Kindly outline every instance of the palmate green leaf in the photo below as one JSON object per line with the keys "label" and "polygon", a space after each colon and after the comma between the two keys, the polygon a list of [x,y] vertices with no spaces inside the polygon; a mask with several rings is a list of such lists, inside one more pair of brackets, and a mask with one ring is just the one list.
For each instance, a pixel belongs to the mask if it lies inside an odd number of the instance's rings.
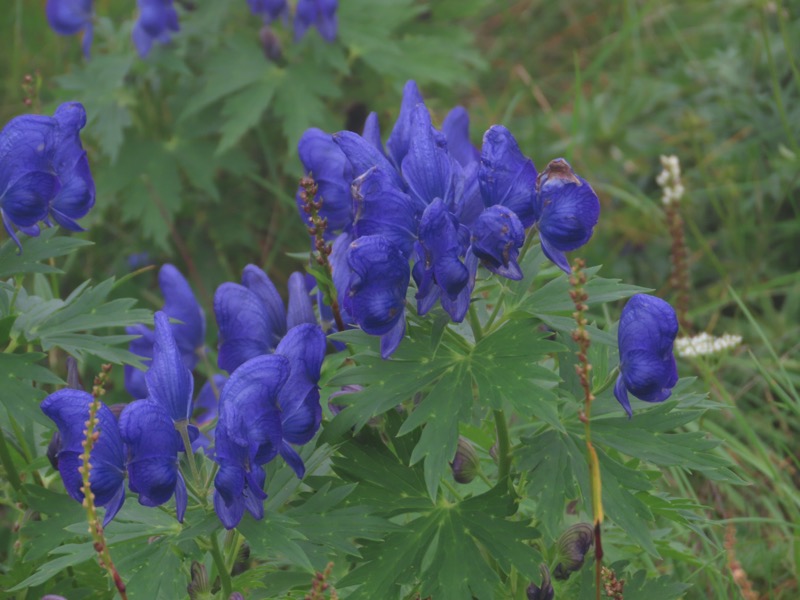
{"label": "palmate green leaf", "polygon": [[22,253],[18,255],[18,249],[11,239],[6,240],[0,247],[0,280],[16,274],[35,273],[61,273],[62,271],[56,267],[40,262],[69,254],[82,247],[92,245],[92,242],[74,237],[57,236],[58,228],[44,229],[39,236],[30,238],[24,235],[19,236],[23,247]]}
{"label": "palmate green leaf", "polygon": [[[555,313],[574,310],[574,305],[569,295],[570,286],[569,281],[569,276],[563,274],[534,291],[521,305],[519,309],[533,315]],[[601,267],[595,266],[584,270],[589,280],[585,287],[588,297],[587,305],[593,305],[613,301],[629,297],[637,293],[648,293],[651,289],[621,283],[616,279],[607,279],[595,276]]]}
{"label": "palmate green leaf", "polygon": [[27,505],[42,516],[41,520],[29,520],[24,522],[20,535],[24,542],[24,556],[26,561],[37,561],[48,554],[55,547],[59,546],[65,542],[80,539],[81,536],[71,532],[66,528],[76,523],[84,523],[86,516],[85,509],[77,502],[68,497],[63,490],[57,491],[48,490],[37,485],[28,484],[23,486]]}
{"label": "palmate green leaf", "polygon": [[232,148],[242,137],[249,130],[259,123],[264,112],[270,105],[277,90],[282,86],[285,79],[285,72],[271,65],[266,70],[262,64],[260,71],[262,75],[258,80],[229,96],[226,100],[222,109],[223,123],[220,129],[222,136],[216,152],[221,154]]}
{"label": "palmate green leaf", "polygon": [[266,513],[264,519],[256,521],[249,514],[245,517],[237,528],[246,538],[255,556],[263,560],[268,558],[299,567],[311,573],[315,572],[314,568],[305,552],[298,542],[306,538],[298,529],[299,523],[295,520],[279,513]]}
{"label": "palmate green leaf", "polygon": [[140,539],[131,542],[127,545],[119,545],[112,549],[112,557],[120,557],[115,559],[115,563],[120,570],[131,598],[144,598],[156,600],[173,600],[186,597],[186,587],[190,579],[187,563],[172,544],[170,537],[160,537],[152,540]]}
{"label": "palmate green leaf", "polygon": [[66,544],[55,548],[51,550],[50,554],[56,557],[40,566],[34,574],[14,586],[7,591],[11,592],[24,590],[30,587],[34,587],[46,582],[60,573],[66,568],[76,566],[93,558],[96,554],[92,543],[84,543],[82,544]]}
{"label": "palmate green leaf", "polygon": [[86,355],[97,355],[104,359],[140,366],[140,360],[125,350],[114,346],[130,341],[131,335],[101,335],[89,332],[98,329],[127,326],[150,321],[152,317],[150,310],[133,308],[136,302],[132,299],[107,299],[114,287],[115,277],[93,286],[86,282],[73,291],[66,300],[44,303],[47,309],[27,311],[17,319],[14,328],[29,341],[39,340],[43,349],[47,351],[56,346],[61,347],[81,360]]}
{"label": "palmate green leaf", "polygon": [[38,386],[42,384],[61,384],[65,383],[48,369],[38,364],[46,355],[42,353],[10,354],[0,353],[0,388],[2,392],[0,396],[0,403],[19,423],[26,424],[33,421],[50,426],[52,422],[40,411],[39,404],[45,395],[45,391]]}
{"label": "palmate green leaf", "polygon": [[421,464],[406,465],[421,433],[417,428],[405,436],[395,437],[401,419],[393,413],[388,413],[385,434],[395,447],[394,452],[383,443],[384,436],[367,428],[340,447],[341,456],[333,458],[334,471],[341,477],[359,484],[348,497],[385,517],[398,517],[405,514],[404,526],[386,530],[383,542],[367,542],[360,550],[365,562],[337,583],[337,587],[359,586],[351,598],[394,598],[403,584],[420,585],[423,594],[445,599],[471,597],[465,594],[468,589],[479,598],[490,598],[499,577],[487,561],[488,555],[508,574],[513,567],[527,576],[533,575],[538,567],[539,556],[526,542],[539,536],[525,521],[512,520],[517,511],[517,499],[508,488],[497,487],[484,494],[455,503],[442,499],[435,503],[430,500]]}

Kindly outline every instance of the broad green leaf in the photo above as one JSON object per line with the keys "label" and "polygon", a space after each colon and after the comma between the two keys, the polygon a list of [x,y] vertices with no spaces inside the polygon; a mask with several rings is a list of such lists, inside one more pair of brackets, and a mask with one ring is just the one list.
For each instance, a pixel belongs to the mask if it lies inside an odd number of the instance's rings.
{"label": "broad green leaf", "polygon": [[306,538],[298,529],[298,522],[280,513],[266,513],[264,519],[257,521],[248,515],[243,520],[237,528],[244,535],[254,552],[262,559],[281,560],[314,573],[314,568],[298,542]]}
{"label": "broad green leaf", "polygon": [[285,73],[277,68],[270,66],[267,70],[261,69],[262,76],[256,81],[227,98],[221,111],[224,121],[220,129],[222,136],[216,152],[221,154],[233,147],[247,131],[259,123],[264,112],[270,105],[276,92],[285,82]]}
{"label": "broad green leaf", "polygon": [[49,259],[69,254],[81,247],[93,245],[91,242],[74,237],[57,236],[57,228],[43,230],[39,237],[29,238],[23,235],[20,237],[23,247],[22,253],[18,254],[18,249],[11,239],[5,241],[0,248],[0,278],[6,278],[14,274],[33,273],[58,273],[62,271],[56,267],[40,262]]}
{"label": "broad green leaf", "polygon": [[[97,555],[91,542],[82,544],[66,544],[55,548],[49,553],[52,555],[57,555],[57,557],[41,565],[34,574],[8,590],[12,592],[22,590],[39,585],[51,579],[65,569],[80,564],[89,560]],[[98,572],[98,576],[102,575]]]}

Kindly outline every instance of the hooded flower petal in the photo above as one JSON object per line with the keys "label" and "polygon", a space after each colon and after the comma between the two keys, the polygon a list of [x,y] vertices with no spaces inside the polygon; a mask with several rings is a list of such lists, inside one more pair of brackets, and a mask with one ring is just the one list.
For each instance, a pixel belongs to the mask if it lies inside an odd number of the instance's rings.
{"label": "hooded flower petal", "polygon": [[185,484],[178,470],[178,452],[182,445],[169,414],[161,403],[150,400],[138,400],[128,405],[121,414],[119,424],[120,432],[129,450],[128,471],[131,491],[139,494],[139,502],[146,506],[158,506],[166,502],[175,494],[178,518],[181,522],[186,506],[186,497]]}
{"label": "hooded flower petal", "polygon": [[267,446],[266,454],[262,454],[262,460],[271,453],[273,457],[281,443],[281,417],[278,405],[278,393],[287,381],[290,371],[289,361],[284,356],[274,355],[263,355],[249,360],[243,364],[233,373],[223,389],[220,400],[220,414],[217,430],[224,428],[231,442],[248,448]]}
{"label": "hooded flower petal", "polygon": [[656,297],[642,294],[636,294],[630,298],[622,312],[618,332],[618,339],[620,359],[620,374],[615,387],[615,395],[630,417],[632,412],[628,398],[628,392],[645,402],[661,402],[670,397],[671,391],[678,379],[677,367],[673,353],[673,344],[678,331],[678,322],[674,311],[668,303]]}
{"label": "hooded flower petal", "polygon": [[442,125],[442,130],[446,137],[449,154],[459,162],[463,167],[467,167],[473,163],[477,164],[480,159],[480,152],[471,144],[469,133],[469,115],[465,107],[457,106],[450,111],[446,117]]}
{"label": "hooded flower petal", "polygon": [[305,34],[309,27],[316,26],[322,38],[329,42],[333,42],[337,36],[338,22],[336,13],[338,8],[338,0],[298,0],[294,23],[295,39],[300,40]]}
{"label": "hooded flower petal", "polygon": [[[328,220],[328,231],[340,231],[349,226],[352,221],[352,203],[350,184],[353,178],[353,170],[347,157],[330,135],[316,128],[312,128],[305,131],[298,144],[298,153],[307,173],[311,174],[318,187],[316,201],[323,200],[320,215]],[[301,187],[296,196],[301,216],[309,225],[308,216],[302,210]]]}
{"label": "hooded flower petal", "polygon": [[537,178],[537,172],[533,162],[522,153],[513,135],[504,126],[494,125],[484,134],[478,177],[485,206],[500,205],[514,211],[525,229],[535,222],[534,196]]}
{"label": "hooded flower petal", "polygon": [[433,128],[428,110],[424,104],[418,104],[414,110],[411,123],[411,135],[408,151],[402,162],[402,171],[412,193],[422,202],[427,205],[437,198],[441,199],[449,204],[453,195],[453,174],[450,156],[447,151],[447,141],[444,134]]}
{"label": "hooded flower petal", "polygon": [[517,262],[519,251],[524,242],[525,235],[523,226],[513,211],[501,205],[496,205],[488,208],[477,218],[472,228],[472,251],[490,271],[513,280],[520,280],[524,276]]}
{"label": "hooded flower petal", "polygon": [[61,189],[50,204],[50,210],[54,219],[65,228],[75,231],[83,230],[76,221],[86,215],[95,203],[95,185],[89,167],[88,160],[80,139],[80,132],[86,124],[87,117],[83,105],[77,102],[69,102],[59,106],[53,117],[56,122],[55,137],[53,151],[53,168],[61,183]]}
{"label": "hooded flower petal", "polygon": [[392,131],[386,145],[390,155],[395,165],[399,168],[408,152],[410,141],[412,137],[412,117],[418,104],[424,105],[424,101],[415,81],[409,79],[404,86],[401,104],[400,111]]}
{"label": "hooded flower petal", "polygon": [[272,338],[268,340],[273,348],[286,332],[286,312],[280,294],[266,273],[255,265],[249,264],[244,269],[242,275],[242,284],[259,297],[266,311],[269,326],[272,332]]}
{"label": "hooded flower petal", "polygon": [[410,271],[407,259],[398,248],[383,236],[366,236],[358,239],[351,244],[347,257],[348,263],[352,271],[347,291],[343,299],[345,309],[365,332],[374,335],[382,335],[390,332],[402,319],[404,323],[405,297],[410,278]]}
{"label": "hooded flower petal", "polygon": [[[287,443],[304,444],[312,439],[319,427],[322,415],[318,383],[326,349],[326,337],[318,325],[305,323],[297,326],[289,331],[274,352],[289,359],[290,374],[279,394],[278,400],[281,410],[282,433],[284,442],[281,452],[282,456]],[[297,475],[302,478],[302,472]]]}
{"label": "hooded flower petal", "polygon": [[382,153],[384,153],[381,137],[380,126],[377,114],[374,112],[370,112],[366,118],[362,134],[362,138],[372,145]]}
{"label": "hooded flower petal", "polygon": [[374,167],[353,181],[353,197],[356,212],[353,231],[356,238],[371,235],[381,235],[396,245],[405,256],[410,256],[417,233],[419,219],[426,206],[417,199],[413,199],[394,184],[391,175],[379,167]]}
{"label": "hooded flower petal", "polygon": [[539,177],[536,186],[536,210],[542,248],[546,256],[566,272],[570,273],[569,265],[563,253],[579,248],[588,242],[598,221],[600,209],[599,199],[587,182],[575,174],[567,162],[562,159],[552,160]]}
{"label": "hooded flower petal", "polygon": [[181,322],[171,324],[173,334],[185,364],[190,370],[195,367],[199,359],[198,353],[204,347],[206,331],[206,321],[204,312],[197,300],[187,280],[174,265],[166,263],[160,268],[158,279],[160,288],[165,300],[163,311],[167,316]]}
{"label": "hooded flower petal", "polygon": [[[94,401],[90,393],[72,389],[62,389],[48,396],[41,404],[42,411],[53,420],[58,428],[61,440],[57,456],[58,468],[68,494],[77,501],[83,501],[82,480],[78,467],[83,463],[80,457],[83,451],[85,423],[88,418],[90,404]],[[108,407],[102,403],[97,413],[97,424],[95,430],[100,434],[94,444],[90,460],[91,467],[90,482],[92,491],[95,495],[95,505],[107,508],[105,523],[109,522],[120,508],[124,499],[125,452],[116,419]]]}
{"label": "hooded flower petal", "polygon": [[254,463],[253,451],[250,447],[237,445],[231,441],[222,428],[216,439],[215,460],[221,465],[215,479],[214,507],[217,514],[226,529],[232,529],[239,524],[246,508],[257,519],[263,518],[263,501],[268,496],[262,491],[266,476],[261,466]]}
{"label": "hooded flower petal", "polygon": [[184,363],[179,349],[174,338],[168,317],[163,311],[155,312],[155,338],[153,352],[153,361],[145,376],[149,394],[148,398],[161,404],[174,423],[187,420],[191,417],[192,409],[193,377]]}
{"label": "hooded flower petal", "polygon": [[315,315],[311,298],[306,282],[305,276],[299,272],[295,272],[290,275],[288,283],[289,295],[289,300],[286,320],[289,331],[294,327],[303,323],[311,323],[316,324],[317,320]]}
{"label": "hooded flower petal", "polygon": [[219,343],[218,366],[231,374],[242,364],[250,359],[270,352],[275,347],[272,343],[276,337],[270,323],[270,317],[263,302],[255,293],[243,286],[228,282],[218,286],[214,300],[214,310],[219,330]]}

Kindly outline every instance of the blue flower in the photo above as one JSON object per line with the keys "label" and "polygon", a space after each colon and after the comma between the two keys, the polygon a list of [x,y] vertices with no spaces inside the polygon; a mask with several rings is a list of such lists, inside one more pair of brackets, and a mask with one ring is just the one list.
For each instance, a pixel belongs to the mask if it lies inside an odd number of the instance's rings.
{"label": "blue flower", "polygon": [[218,516],[227,530],[235,527],[242,518],[245,508],[257,519],[263,518],[263,500],[267,497],[263,490],[265,475],[261,467],[277,455],[283,443],[280,408],[278,402],[278,394],[288,380],[291,370],[290,360],[281,355],[262,355],[247,361],[232,374],[221,393],[219,419],[216,431],[215,450],[215,459],[220,468],[215,478],[215,490],[214,505]]}
{"label": "blue flower", "polygon": [[295,39],[299,41],[305,34],[309,27],[316,26],[322,38],[328,42],[333,42],[337,36],[338,22],[336,13],[338,9],[338,0],[298,0],[294,22]]}
{"label": "blue flower", "polygon": [[353,242],[347,255],[347,259],[351,272],[347,290],[343,297],[342,304],[346,311],[366,333],[382,336],[381,343],[381,354],[385,359],[392,354],[399,344],[405,334],[405,298],[410,279],[410,270],[408,260],[398,247],[382,236],[363,236]]}
{"label": "blue flower", "polygon": [[247,0],[251,12],[255,15],[261,16],[266,25],[282,17],[285,19],[288,17],[289,8],[286,0]]}
{"label": "blue flower", "polygon": [[555,159],[549,163],[545,170],[539,175],[536,185],[535,210],[537,219],[542,250],[547,257],[567,273],[571,272],[564,253],[579,248],[588,242],[598,221],[600,209],[599,199],[589,184],[582,178],[576,175],[568,163],[563,159]]}
{"label": "blue flower", "polygon": [[492,272],[513,280],[519,280],[523,278],[523,274],[517,262],[517,258],[525,236],[524,228],[517,216],[513,211],[501,205],[496,205],[488,208],[481,213],[472,226],[471,231],[471,250],[480,260],[483,265]]}
{"label": "blue flower", "polygon": [[[82,464],[82,459],[85,424],[88,418],[90,405],[93,401],[91,394],[80,390],[62,389],[48,396],[41,404],[42,411],[55,422],[61,438],[57,458],[57,465],[67,492],[75,501],[83,502],[82,477],[79,468]],[[97,417],[98,422],[96,426],[99,436],[94,444],[90,459],[91,468],[90,485],[97,506],[106,508],[104,525],[111,521],[124,503],[125,452],[122,439],[115,417],[106,405],[101,404]]]}
{"label": "blue flower", "polygon": [[[349,160],[330,135],[316,128],[312,128],[305,131],[298,144],[298,151],[300,159],[307,173],[311,174],[318,187],[317,200],[322,200],[321,216],[327,219],[327,232],[337,232],[346,229],[352,222],[353,210],[350,186],[353,176],[353,171]],[[310,226],[309,216],[303,211],[303,203],[301,199],[302,187],[297,192],[296,199],[301,216]]]}
{"label": "blue flower", "polygon": [[618,339],[620,362],[619,366],[620,374],[615,385],[614,394],[630,418],[632,411],[628,397],[629,392],[641,400],[648,402],[662,402],[671,396],[671,391],[678,379],[677,367],[673,352],[673,344],[678,331],[678,322],[674,309],[666,302],[656,297],[637,293],[629,299],[622,312],[618,330]]}
{"label": "blue flower", "polygon": [[139,8],[139,17],[132,30],[132,39],[139,55],[144,58],[148,55],[154,42],[167,45],[171,40],[172,32],[179,31],[178,15],[173,5],[173,0],[136,0]]}
{"label": "blue flower", "polygon": [[75,221],[86,215],[95,204],[95,188],[85,152],[80,141],[79,133],[86,123],[86,115],[83,105],[73,102],[60,105],[53,116],[24,115],[11,120],[0,133],[0,210],[5,228],[16,244],[20,246],[14,230],[15,226],[27,234],[34,236],[39,234],[38,221],[44,221],[49,227],[48,212],[59,225],[74,231],[83,230]]}
{"label": "blue flower", "polygon": [[[242,285],[229,282],[221,284],[215,293],[214,309],[219,329],[219,347],[218,364],[221,369],[231,373],[248,360],[257,356],[273,352],[278,343],[287,330],[287,313],[279,293],[264,271],[253,265],[247,265],[242,274]],[[292,326],[305,322],[315,322],[311,299],[304,284],[293,283],[290,287],[289,306],[289,318]]]}
{"label": "blue flower", "polygon": [[281,430],[282,440],[279,453],[293,469],[299,478],[303,477],[305,470],[304,462],[290,444],[301,445],[308,443],[319,429],[322,415],[318,383],[320,378],[320,373],[326,350],[326,337],[317,324],[303,323],[291,329],[281,341],[274,354],[287,357],[290,368],[289,378],[279,392],[278,403],[281,409]]}
{"label": "blue flower", "polygon": [[413,136],[412,129],[412,121],[417,105],[425,103],[415,81],[409,79],[404,86],[400,110],[394,126],[386,144],[389,154],[398,170],[400,169],[404,158],[408,153],[410,143]]}
{"label": "blue flower", "polygon": [[150,400],[137,400],[126,407],[120,416],[119,427],[120,433],[128,448],[128,462],[129,486],[131,491],[138,494],[140,504],[150,507],[158,506],[166,502],[175,494],[177,519],[182,523],[187,504],[186,486],[178,467],[178,453],[181,447],[181,441],[174,427],[170,415],[161,403]]}
{"label": "blue flower", "polygon": [[[219,410],[219,399],[222,390],[228,379],[225,375],[216,374],[204,383],[193,403],[194,411],[194,422],[199,427],[209,426],[217,417]],[[215,437],[216,425],[201,432],[192,443],[192,448],[195,452],[202,449],[207,453]]]}
{"label": "blue flower", "polygon": [[46,14],[49,25],[58,35],[74,35],[84,30],[84,35],[82,43],[82,50],[85,57],[89,58],[93,35],[93,25],[92,21],[93,15],[92,0],[48,0],[46,7]]}
{"label": "blue flower", "polygon": [[480,161],[480,153],[470,141],[469,128],[469,115],[465,107],[457,106],[449,112],[442,124],[442,130],[446,137],[449,152],[463,167],[467,167]]}
{"label": "blue flower", "polygon": [[175,339],[168,316],[163,311],[157,311],[155,315],[155,333],[152,364],[145,375],[146,384],[148,389],[148,399],[154,401],[162,406],[174,423],[178,423],[189,420],[192,414],[192,398],[194,381],[190,370],[186,367]]}
{"label": "blue flower", "polygon": [[[164,264],[160,269],[158,279],[160,288],[165,300],[163,311],[168,317],[180,322],[170,323],[170,327],[184,363],[190,371],[194,369],[204,349],[206,330],[205,314],[194,295],[188,282],[176,267],[170,264]],[[149,364],[153,356],[154,332],[143,324],[126,328],[127,334],[140,336],[130,342],[129,351],[145,359],[144,363]],[[125,368],[125,387],[134,399],[141,399],[147,397],[147,387],[145,381],[145,373],[127,364]]]}

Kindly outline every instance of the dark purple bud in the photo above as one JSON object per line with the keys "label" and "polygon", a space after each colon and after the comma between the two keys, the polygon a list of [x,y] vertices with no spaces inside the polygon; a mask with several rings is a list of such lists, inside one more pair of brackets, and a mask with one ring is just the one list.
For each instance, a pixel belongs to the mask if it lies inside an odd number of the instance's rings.
{"label": "dark purple bud", "polygon": [[576,572],[582,567],[587,553],[593,544],[594,531],[592,526],[587,523],[578,523],[569,527],[559,538],[557,543],[558,563],[554,572],[554,577],[559,580],[567,580],[572,572]]}
{"label": "dark purple bud", "polygon": [[191,581],[187,587],[187,591],[191,600],[199,600],[210,597],[211,593],[211,587],[206,567],[201,563],[194,561],[191,566]]}
{"label": "dark purple bud", "polygon": [[244,600],[244,596],[240,593],[239,592],[235,592],[230,595],[229,600]]}
{"label": "dark purple bud", "polygon": [[84,387],[81,382],[77,362],[75,358],[69,355],[66,360],[67,372],[67,385],[69,388],[83,391]]}
{"label": "dark purple bud", "polygon": [[464,484],[470,483],[477,475],[479,471],[479,459],[472,443],[466,438],[459,436],[458,440],[456,453],[451,465],[453,476],[456,482]]}
{"label": "dark purple bud", "polygon": [[265,56],[268,61],[275,62],[279,61],[282,57],[282,49],[279,38],[269,26],[265,25],[261,29],[259,33],[260,42]]}
{"label": "dark purple bud", "polygon": [[551,581],[550,573],[548,567],[544,564],[540,564],[540,572],[542,576],[542,581],[541,586],[537,586],[535,583],[531,583],[527,589],[527,596],[528,600],[554,600],[555,594]]}

